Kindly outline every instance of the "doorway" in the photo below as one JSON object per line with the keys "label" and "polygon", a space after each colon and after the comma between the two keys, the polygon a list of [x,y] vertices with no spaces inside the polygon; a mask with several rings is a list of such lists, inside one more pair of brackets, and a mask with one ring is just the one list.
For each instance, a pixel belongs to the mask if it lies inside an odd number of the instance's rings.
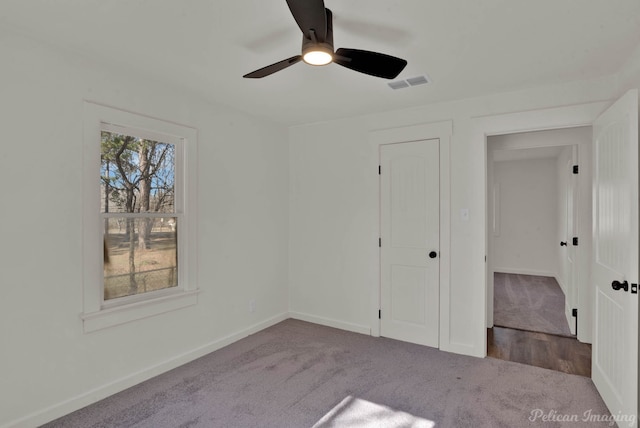
{"label": "doorway", "polygon": [[[487,138],[487,220],[488,238],[487,267],[488,273],[487,318],[489,354],[497,354],[535,365],[583,375],[590,375],[590,346],[574,340],[578,329],[578,314],[588,314],[590,307],[583,304],[592,300],[587,280],[589,271],[591,204],[589,188],[591,182],[590,169],[591,126],[580,127],[500,135]],[[590,342],[590,325],[589,330],[580,332],[585,342]],[[537,361],[523,360],[522,355],[538,355]]]}

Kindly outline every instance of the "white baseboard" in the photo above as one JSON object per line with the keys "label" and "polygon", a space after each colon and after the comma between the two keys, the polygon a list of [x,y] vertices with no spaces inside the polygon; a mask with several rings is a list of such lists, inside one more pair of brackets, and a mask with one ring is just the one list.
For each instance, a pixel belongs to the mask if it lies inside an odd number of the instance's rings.
{"label": "white baseboard", "polygon": [[486,350],[478,346],[460,343],[453,342],[445,343],[442,340],[440,344],[439,350],[452,353],[480,358],[486,358]]}
{"label": "white baseboard", "polygon": [[371,328],[368,326],[359,325],[322,317],[317,316],[308,314],[296,312],[289,312],[290,318],[309,322],[330,327],[367,335],[371,335]]}
{"label": "white baseboard", "polygon": [[560,287],[563,292],[566,298],[567,293],[567,289],[565,284],[564,283],[559,277],[560,276],[556,275],[555,278]]}
{"label": "white baseboard", "polygon": [[222,348],[247,336],[276,324],[289,318],[289,314],[285,312],[212,342],[176,356],[156,365],[147,368],[91,390],[87,392],[11,422],[1,428],[36,427],[70,413],[140,383],[153,377],[173,369]]}
{"label": "white baseboard", "polygon": [[558,273],[554,272],[528,269],[496,267],[492,270],[496,273],[518,274],[523,275],[529,275],[549,277],[556,277]]}

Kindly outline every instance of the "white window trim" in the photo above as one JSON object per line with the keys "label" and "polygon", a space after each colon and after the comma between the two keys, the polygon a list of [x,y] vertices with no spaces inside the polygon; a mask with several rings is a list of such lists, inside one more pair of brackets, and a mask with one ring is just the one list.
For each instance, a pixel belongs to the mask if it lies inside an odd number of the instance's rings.
{"label": "white window trim", "polygon": [[[197,130],[186,126],[90,102],[85,100],[83,114],[83,307],[82,319],[84,332],[86,333],[156,315],[196,304],[198,296],[196,255],[197,243],[196,222]],[[103,298],[103,255],[102,251],[103,227],[100,211],[100,136],[102,130],[116,131],[120,127],[125,133],[127,128],[135,129],[138,136],[176,144],[176,214],[163,214],[177,217],[179,222],[178,244],[179,274],[179,287],[160,290],[105,302]]]}

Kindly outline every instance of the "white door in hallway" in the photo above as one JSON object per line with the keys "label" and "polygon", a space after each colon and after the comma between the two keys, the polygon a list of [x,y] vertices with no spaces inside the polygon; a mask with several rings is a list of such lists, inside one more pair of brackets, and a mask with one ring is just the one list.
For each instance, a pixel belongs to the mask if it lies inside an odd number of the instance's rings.
{"label": "white door in hallway", "polygon": [[380,149],[381,173],[381,214],[381,335],[387,337],[438,348],[439,339],[439,139],[420,141],[382,145]]}
{"label": "white door in hallway", "polygon": [[[592,363],[592,378],[599,392],[613,415],[638,416],[638,296],[637,292],[639,244],[638,233],[638,93],[636,89],[627,93],[597,119],[593,127],[594,136],[593,227],[593,279],[595,287],[595,330]],[[631,426],[624,422],[620,422],[620,426]]]}
{"label": "white door in hallway", "polygon": [[[567,262],[566,283],[566,297],[565,301],[569,303],[569,306],[565,307],[566,316],[568,320],[573,320],[570,306],[576,307],[578,301],[575,280],[575,272],[576,266],[575,262],[576,256],[576,247],[572,237],[578,237],[576,223],[577,191],[577,175],[573,173],[573,165],[577,165],[576,147],[572,147],[572,158],[566,168],[567,177],[566,204],[566,258]],[[575,323],[569,322],[569,327],[572,334],[577,334]]]}

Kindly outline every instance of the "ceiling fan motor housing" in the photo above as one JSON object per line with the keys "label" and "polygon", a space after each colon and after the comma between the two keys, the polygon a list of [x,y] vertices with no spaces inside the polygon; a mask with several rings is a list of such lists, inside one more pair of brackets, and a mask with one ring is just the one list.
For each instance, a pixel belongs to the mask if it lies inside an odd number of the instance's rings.
{"label": "ceiling fan motor housing", "polygon": [[332,17],[332,12],[328,9],[326,9],[326,35],[325,40],[321,40],[316,37],[317,31],[307,35],[303,34],[302,45],[302,56],[304,57],[307,53],[314,52],[325,52],[333,58],[334,54],[333,36]]}

